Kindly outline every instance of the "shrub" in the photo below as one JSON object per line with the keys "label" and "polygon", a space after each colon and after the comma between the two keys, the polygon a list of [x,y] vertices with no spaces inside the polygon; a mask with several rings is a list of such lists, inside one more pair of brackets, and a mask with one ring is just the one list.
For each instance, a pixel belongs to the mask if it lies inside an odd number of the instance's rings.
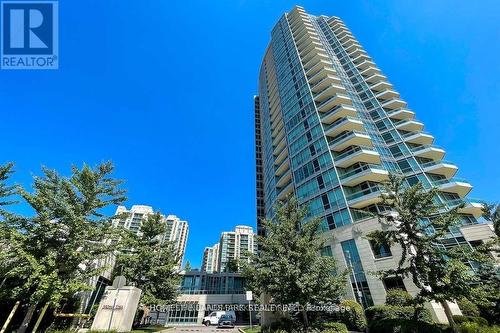
{"label": "shrub", "polygon": [[453,317],[454,321],[458,324],[469,322],[477,323],[478,325],[483,326],[488,326],[488,321],[484,318],[477,316],[466,316],[454,315]]}
{"label": "shrub", "polygon": [[408,306],[412,304],[413,302],[413,298],[407,291],[400,289],[392,289],[387,291],[386,298],[386,305],[395,306]]}
{"label": "shrub", "polygon": [[[430,311],[424,308],[415,308],[411,306],[399,306],[377,305],[367,308],[365,311],[368,324],[371,333],[408,332],[422,332],[427,333],[442,332],[442,330],[436,325],[432,323],[432,317]],[[415,311],[418,311],[417,315],[415,321]]]}
{"label": "shrub", "polygon": [[323,324],[324,329],[323,329],[322,333],[348,333],[348,330],[346,325],[342,323],[336,322],[328,322]]}
{"label": "shrub", "polygon": [[351,300],[342,300],[340,303],[340,308],[344,307],[345,311],[340,312],[340,320],[351,330],[360,331],[364,331],[367,325],[365,316],[362,308],[360,304],[355,301]]}
{"label": "shrub", "polygon": [[475,322],[465,322],[463,323],[462,323],[458,326],[460,333],[500,333],[500,327],[498,326],[483,326]]}
{"label": "shrub", "polygon": [[480,312],[478,306],[469,300],[465,298],[462,298],[456,301],[461,311],[464,316],[473,316],[477,317],[480,316]]}
{"label": "shrub", "polygon": [[432,316],[429,310],[425,308],[416,308],[409,306],[400,307],[396,306],[382,305],[378,305],[367,308],[365,311],[366,317],[369,323],[375,321],[379,320],[396,319],[413,320],[415,315],[415,311],[418,311],[417,321],[423,322],[432,323]]}

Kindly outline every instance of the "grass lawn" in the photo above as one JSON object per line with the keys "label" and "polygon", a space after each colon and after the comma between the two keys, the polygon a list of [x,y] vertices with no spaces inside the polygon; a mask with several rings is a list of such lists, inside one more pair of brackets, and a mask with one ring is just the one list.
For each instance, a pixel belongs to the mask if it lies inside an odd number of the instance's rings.
{"label": "grass lawn", "polygon": [[261,331],[260,326],[253,326],[253,327],[251,330],[249,327],[243,328],[244,332],[249,333],[260,333]]}

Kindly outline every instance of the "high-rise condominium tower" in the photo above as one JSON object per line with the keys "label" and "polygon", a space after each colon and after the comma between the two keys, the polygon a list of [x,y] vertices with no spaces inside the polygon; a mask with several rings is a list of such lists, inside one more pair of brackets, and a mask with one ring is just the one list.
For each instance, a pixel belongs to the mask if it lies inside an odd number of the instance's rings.
{"label": "high-rise condominium tower", "polygon": [[219,242],[211,247],[206,247],[203,255],[201,271],[211,273],[217,272],[218,270],[219,256]]}
{"label": "high-rise condominium tower", "polygon": [[421,181],[425,188],[436,187],[441,191],[436,199],[451,209],[464,199],[467,204],[461,211],[464,227],[450,232],[448,239],[442,240],[445,247],[473,242],[466,237],[465,227],[476,225],[476,218],[481,215],[481,204],[465,198],[472,187],[467,181],[456,178],[457,168],[454,164],[443,160],[446,151],[434,144],[434,137],[423,130],[424,124],[416,119],[413,112],[345,25],[338,17],[314,16],[307,14],[302,7],[295,7],[292,11],[283,15],[272,31],[271,39],[262,63],[259,80],[259,95],[255,97],[257,182],[257,214],[259,219],[273,217],[273,205],[293,192],[301,204],[309,207],[308,219],[321,216],[323,236],[328,242],[322,254],[335,256],[339,264],[352,267],[350,294],[366,306],[384,302],[386,288],[401,287],[415,293],[415,287],[409,280],[387,279],[382,281],[366,273],[395,266],[400,249],[384,247],[373,249],[363,235],[380,227],[377,219],[369,218],[360,209],[381,212],[380,199],[381,183],[387,180],[390,172],[402,174],[409,186]]}
{"label": "high-rise condominium tower", "polygon": [[235,231],[222,232],[218,243],[211,247],[206,247],[204,251],[202,263],[202,271],[211,272],[226,272],[227,265],[231,260],[237,263],[249,260],[249,254],[255,253],[256,249],[255,235],[252,226],[236,226]]}
{"label": "high-rise condominium tower", "polygon": [[[163,236],[163,241],[168,241],[173,243],[179,257],[179,268],[184,257],[188,234],[189,229],[187,221],[183,221],[174,215],[169,215],[167,216],[162,216],[161,223],[166,223],[166,230]],[[140,231],[142,223],[148,216],[154,214],[153,208],[149,206],[137,205],[133,205],[131,209],[127,210],[125,206],[118,206],[115,215],[120,217],[113,220],[113,226],[118,227],[122,227],[140,235]]]}

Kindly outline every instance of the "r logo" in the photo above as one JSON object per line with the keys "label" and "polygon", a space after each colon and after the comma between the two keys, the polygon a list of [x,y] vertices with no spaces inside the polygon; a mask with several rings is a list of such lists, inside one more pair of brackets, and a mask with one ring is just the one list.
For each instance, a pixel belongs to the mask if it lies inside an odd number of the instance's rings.
{"label": "r logo", "polygon": [[[57,1],[21,1],[3,0],[1,4],[2,52],[2,68],[25,68],[29,67],[42,68],[58,68],[54,63],[57,59]],[[46,56],[53,57],[50,59]]]}

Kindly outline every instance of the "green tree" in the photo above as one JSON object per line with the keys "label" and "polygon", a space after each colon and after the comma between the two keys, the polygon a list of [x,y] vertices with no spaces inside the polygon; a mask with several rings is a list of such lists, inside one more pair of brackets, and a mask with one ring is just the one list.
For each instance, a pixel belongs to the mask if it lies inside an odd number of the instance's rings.
{"label": "green tree", "polygon": [[150,215],[142,222],[140,235],[129,232],[126,238],[123,242],[122,249],[117,256],[114,275],[124,275],[128,282],[132,283],[138,288],[142,289],[141,303],[144,305],[163,304],[174,301],[177,295],[180,282],[180,275],[178,274],[179,262],[179,257],[175,250],[173,243],[165,240],[164,237],[167,226],[160,213],[155,213]]}
{"label": "green tree", "polygon": [[437,189],[425,190],[420,183],[408,188],[404,186],[403,179],[395,175],[390,175],[390,179],[385,186],[385,190],[382,196],[382,204],[390,208],[391,213],[383,215],[380,220],[387,228],[370,233],[367,237],[377,244],[398,244],[403,251],[397,268],[379,272],[384,277],[393,276],[410,277],[414,283],[420,290],[415,300],[417,304],[432,300],[442,304],[453,331],[458,332],[447,302],[466,297],[471,294],[480,281],[476,274],[471,274],[472,270],[468,262],[474,260],[479,261],[479,256],[468,247],[458,247],[448,250],[438,244],[449,233],[449,228],[458,226],[460,222],[457,211],[461,205],[452,210],[445,211],[441,205],[436,204]]}
{"label": "green tree", "polygon": [[497,237],[500,237],[500,204],[484,204],[483,207],[483,217],[493,223],[495,233]]}
{"label": "green tree", "polygon": [[234,273],[239,272],[239,263],[237,259],[231,258],[227,261],[224,271],[227,273]]}
{"label": "green tree", "polygon": [[337,272],[336,262],[333,257],[319,255],[325,244],[319,239],[318,231],[321,220],[316,218],[304,223],[308,207],[299,208],[297,200],[290,196],[285,203],[277,205],[275,209],[276,213],[275,219],[262,221],[267,233],[265,237],[258,236],[259,255],[252,255],[250,264],[243,263],[243,273],[250,288],[258,294],[265,294],[271,297],[271,302],[279,304],[299,304],[302,309],[302,315],[304,326],[310,326],[306,309],[307,305],[317,305],[324,302],[334,302],[339,300],[345,288],[346,280],[346,274]]}
{"label": "green tree", "polygon": [[122,181],[112,179],[113,165],[109,162],[101,164],[94,168],[85,165],[80,169],[73,167],[70,177],[63,177],[53,170],[43,168],[43,175],[34,178],[33,190],[30,192],[20,187],[16,191],[35,213],[29,217],[3,212],[2,233],[3,241],[7,241],[10,253],[15,256],[17,265],[3,272],[8,288],[10,299],[20,299],[31,304],[18,332],[24,332],[28,327],[37,305],[41,303],[49,304],[56,309],[63,303],[68,302],[79,292],[92,289],[88,284],[90,278],[99,274],[108,268],[97,265],[97,260],[105,258],[113,253],[114,247],[108,240],[114,238],[109,217],[105,216],[102,211],[105,207],[122,203],[124,199],[124,191],[119,188]]}
{"label": "green tree", "polygon": [[186,271],[191,271],[192,269],[191,265],[189,260],[187,260],[185,264],[184,269]]}

